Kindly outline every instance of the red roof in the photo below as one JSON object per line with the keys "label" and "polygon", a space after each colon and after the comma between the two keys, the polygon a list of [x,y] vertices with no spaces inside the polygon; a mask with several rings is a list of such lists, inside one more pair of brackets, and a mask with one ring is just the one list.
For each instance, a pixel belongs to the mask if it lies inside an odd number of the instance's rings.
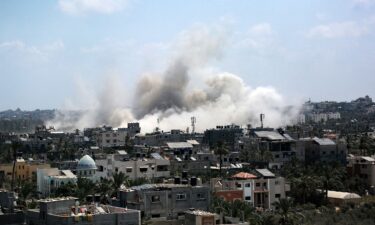
{"label": "red roof", "polygon": [[247,179],[252,179],[257,178],[256,176],[250,173],[243,172],[239,172],[241,173],[238,173],[232,176],[232,178]]}

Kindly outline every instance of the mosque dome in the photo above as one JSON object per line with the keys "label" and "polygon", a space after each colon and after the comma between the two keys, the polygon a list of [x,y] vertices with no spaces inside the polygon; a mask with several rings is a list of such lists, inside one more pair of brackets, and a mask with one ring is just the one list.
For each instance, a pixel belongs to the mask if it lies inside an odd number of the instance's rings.
{"label": "mosque dome", "polygon": [[95,162],[89,155],[86,155],[82,157],[79,161],[77,166],[77,170],[96,170],[97,168]]}

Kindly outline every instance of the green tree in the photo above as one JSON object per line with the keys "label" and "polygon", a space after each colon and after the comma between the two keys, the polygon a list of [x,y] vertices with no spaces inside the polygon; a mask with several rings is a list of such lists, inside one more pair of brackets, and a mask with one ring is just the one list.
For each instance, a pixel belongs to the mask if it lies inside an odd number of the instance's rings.
{"label": "green tree", "polygon": [[95,185],[90,179],[84,178],[79,177],[77,181],[76,197],[78,197],[80,201],[84,201],[87,196],[90,195],[94,194],[95,190]]}
{"label": "green tree", "polygon": [[293,203],[294,202],[290,199],[286,198],[281,198],[283,199],[279,199],[279,201],[275,202],[274,205],[276,209],[276,214],[279,219],[279,224],[284,225],[289,225],[300,224],[303,220],[304,216],[301,214],[296,212],[292,209]]}
{"label": "green tree", "polygon": [[96,192],[100,194],[101,202],[105,204],[106,203],[108,203],[108,195],[110,195],[112,190],[113,182],[112,180],[105,178],[103,179],[102,179],[96,183]]}
{"label": "green tree", "polygon": [[228,154],[229,152],[229,151],[226,146],[224,142],[220,141],[219,140],[216,146],[214,151],[215,153],[215,154],[219,156],[219,167],[220,177],[222,177],[222,170],[223,160],[223,156]]}
{"label": "green tree", "polygon": [[26,208],[27,208],[27,200],[34,194],[36,190],[36,186],[34,183],[27,181],[23,182],[21,182],[19,192],[19,199],[20,205],[21,205]]}
{"label": "green tree", "polygon": [[120,189],[123,184],[125,184],[127,187],[129,183],[128,180],[128,176],[127,176],[122,172],[117,172],[119,173],[115,173],[112,175],[113,179],[113,187],[112,191],[115,193],[116,192]]}

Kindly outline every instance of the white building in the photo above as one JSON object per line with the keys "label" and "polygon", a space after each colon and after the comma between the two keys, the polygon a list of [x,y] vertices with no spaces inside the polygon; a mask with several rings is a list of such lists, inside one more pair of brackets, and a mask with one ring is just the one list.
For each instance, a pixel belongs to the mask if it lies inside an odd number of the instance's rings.
{"label": "white building", "polygon": [[60,170],[56,168],[52,168],[48,169],[37,169],[37,190],[42,196],[43,197],[47,197],[55,190],[61,186],[68,183],[73,183],[74,185],[77,181],[77,178],[75,174],[74,174],[69,170]]}
{"label": "white building", "polygon": [[317,123],[320,122],[326,122],[328,120],[332,119],[336,120],[341,118],[341,114],[338,112],[331,112],[327,113],[316,113],[310,114],[310,119],[313,121]]}
{"label": "white building", "polygon": [[115,154],[108,154],[105,159],[99,159],[95,162],[98,168],[95,175],[97,179],[104,178],[111,178],[114,173],[122,172],[131,179],[144,178],[150,179],[155,178],[161,178],[170,176],[170,161],[164,158],[156,153],[152,153],[150,158],[140,158],[133,160],[128,160],[127,155]]}

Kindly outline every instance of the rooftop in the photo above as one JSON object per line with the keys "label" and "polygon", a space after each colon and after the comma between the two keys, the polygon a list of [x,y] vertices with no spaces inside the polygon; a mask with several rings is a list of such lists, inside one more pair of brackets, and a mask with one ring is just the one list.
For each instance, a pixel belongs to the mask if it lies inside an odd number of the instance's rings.
{"label": "rooftop", "polygon": [[241,173],[238,173],[232,176],[232,178],[247,179],[253,179],[258,177],[254,175],[253,174],[244,172],[239,172]]}
{"label": "rooftop", "polygon": [[260,174],[265,177],[275,177],[275,174],[274,174],[270,171],[267,169],[256,169],[256,171]]}
{"label": "rooftop", "polygon": [[173,149],[188,148],[193,148],[193,145],[191,143],[185,142],[168,142],[166,143],[169,148]]}
{"label": "rooftop", "polygon": [[255,131],[256,136],[257,136],[261,138],[265,138],[269,140],[275,141],[276,140],[286,140],[286,138],[279,133],[275,131]]}
{"label": "rooftop", "polygon": [[179,188],[190,187],[190,185],[182,184],[172,184],[166,183],[164,184],[145,184],[137,186],[130,187],[131,190],[140,190],[157,189],[164,189]]}

